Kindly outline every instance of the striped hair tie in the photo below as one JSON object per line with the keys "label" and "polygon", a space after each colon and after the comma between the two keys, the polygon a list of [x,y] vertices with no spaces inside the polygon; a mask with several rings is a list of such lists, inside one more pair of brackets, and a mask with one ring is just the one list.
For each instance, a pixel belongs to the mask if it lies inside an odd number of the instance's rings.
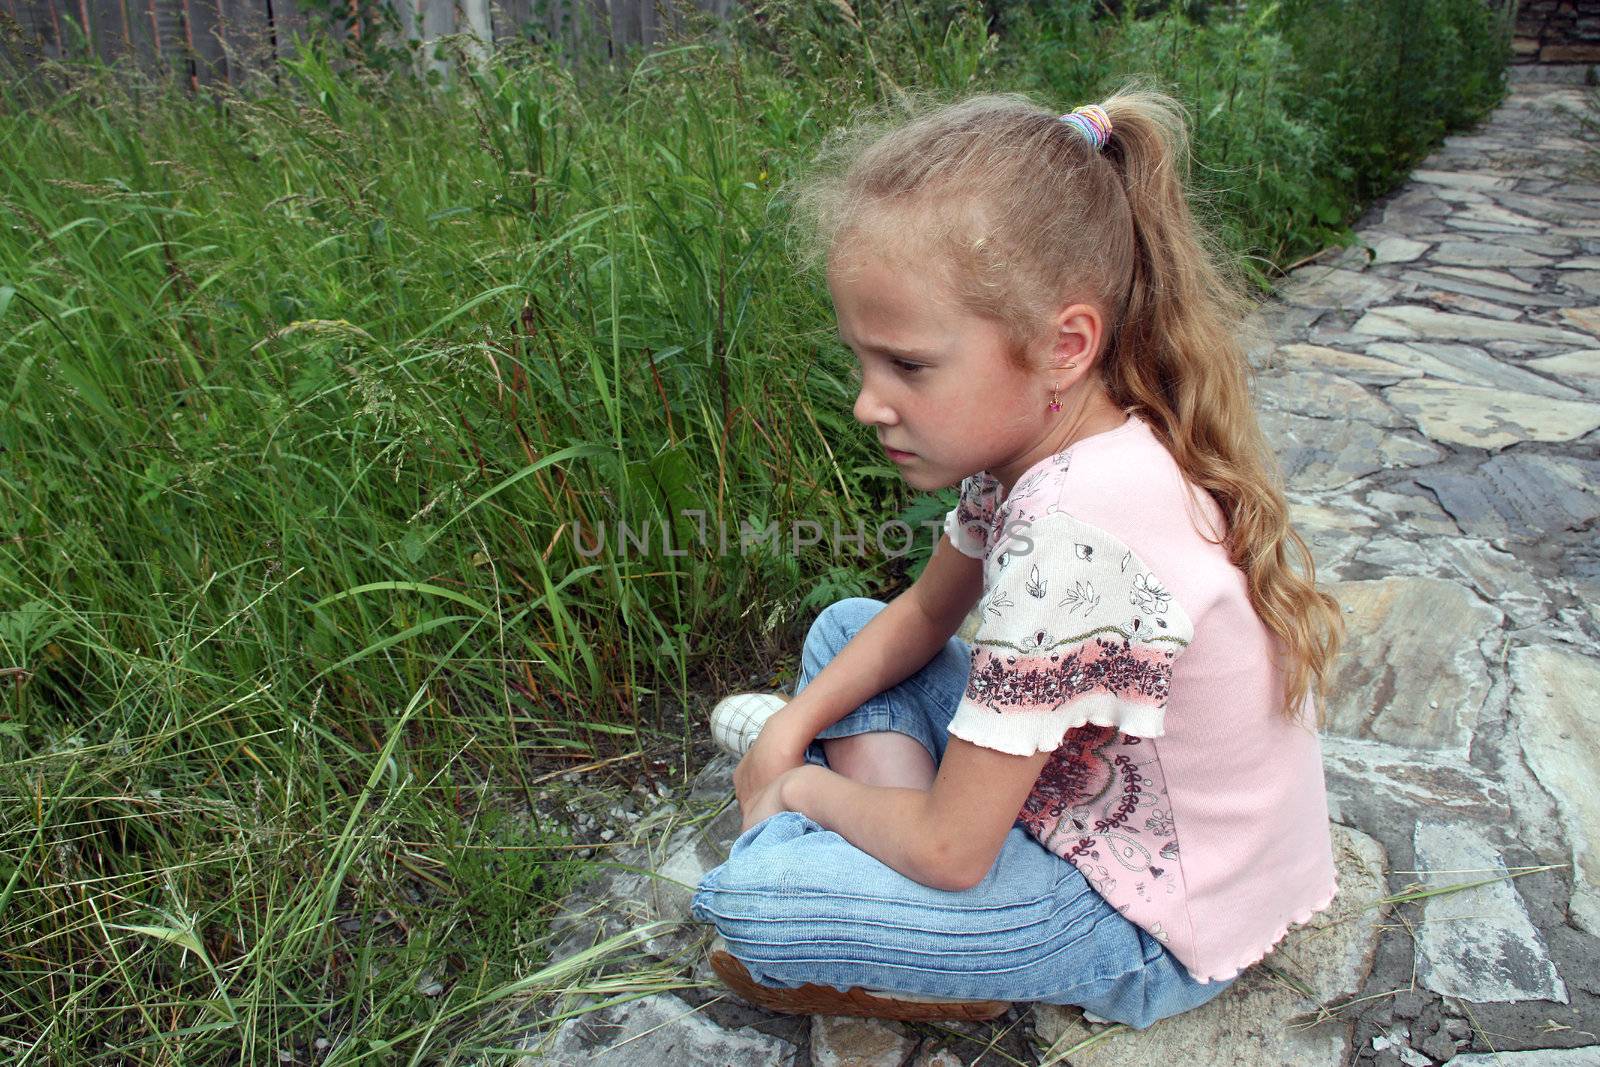
{"label": "striped hair tie", "polygon": [[1101,150],[1108,141],[1112,131],[1112,124],[1109,116],[1103,108],[1096,104],[1089,104],[1076,108],[1071,112],[1059,116],[1059,120],[1077,128],[1096,151]]}

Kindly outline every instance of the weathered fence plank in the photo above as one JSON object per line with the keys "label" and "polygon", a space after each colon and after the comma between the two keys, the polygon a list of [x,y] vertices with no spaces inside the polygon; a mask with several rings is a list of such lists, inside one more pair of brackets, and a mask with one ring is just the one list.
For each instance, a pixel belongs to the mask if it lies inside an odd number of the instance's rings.
{"label": "weathered fence plank", "polygon": [[460,0],[460,18],[458,24],[458,30],[475,38],[478,43],[469,49],[469,53],[478,59],[482,59],[492,52],[493,32],[490,20],[488,0]]}
{"label": "weathered fence plank", "polygon": [[271,72],[273,52],[267,6],[261,0],[219,0],[221,33],[227,53],[229,81],[236,85]]}
{"label": "weathered fence plank", "polygon": [[62,22],[57,6],[57,0],[48,0],[46,10],[47,22],[41,22],[40,29],[41,50],[55,58],[62,58],[65,53],[64,39],[62,29]]}
{"label": "weathered fence plank", "polygon": [[19,46],[29,55],[38,54],[42,47],[42,32],[40,23],[44,13],[42,6],[35,3],[23,3],[14,15],[20,37]]}
{"label": "weathered fence plank", "polygon": [[527,36],[529,20],[533,19],[530,0],[491,0],[490,9],[490,18],[493,29],[494,40],[499,41],[521,39]]}
{"label": "weathered fence plank", "polygon": [[279,58],[293,58],[297,53],[294,41],[297,36],[304,36],[308,31],[308,23],[296,0],[270,0],[271,6],[269,12],[276,53]]}
{"label": "weathered fence plank", "polygon": [[[422,41],[431,42],[456,31],[454,6],[451,0],[419,0],[421,35]],[[422,48],[424,69],[436,70],[442,77],[448,73],[449,65],[445,60],[434,57],[435,46],[430,43]]]}
{"label": "weathered fence plank", "polygon": [[545,39],[556,46],[561,55],[576,55],[581,41],[588,41],[592,47],[596,42],[598,35],[588,0],[538,0],[536,10],[543,19]]}
{"label": "weathered fence plank", "polygon": [[187,78],[189,66],[185,38],[185,24],[181,14],[180,0],[149,0],[152,12],[152,20],[164,66],[171,74]]}
{"label": "weathered fence plank", "polygon": [[[12,19],[23,38],[11,47],[23,53],[12,62],[86,54],[86,48],[109,62],[124,61],[183,78],[192,88],[223,83],[239,84],[262,75],[275,76],[280,61],[294,57],[294,39],[315,31],[333,43],[375,32],[383,23],[366,4],[392,4],[401,40],[430,42],[459,33],[482,43],[467,46],[467,55],[488,56],[498,41],[533,39],[568,57],[587,51],[615,58],[629,49],[655,47],[685,28],[686,15],[695,10],[725,20],[738,0],[341,0],[329,14],[309,7],[310,0],[0,0],[0,11]],[[448,74],[449,60],[436,58],[432,46],[420,48],[419,67]]]}
{"label": "weathered fence plank", "polygon": [[125,10],[120,0],[90,0],[88,16],[96,54],[109,63],[117,61],[130,52],[131,44],[125,20]]}
{"label": "weathered fence plank", "polygon": [[227,80],[226,61],[220,40],[216,33],[219,17],[215,0],[182,0],[182,11],[185,27],[185,43],[191,51],[190,58],[193,86],[212,85]]}
{"label": "weathered fence plank", "polygon": [[126,22],[129,38],[129,54],[142,69],[153,72],[159,70],[159,54],[154,36],[154,28],[150,20],[148,5],[142,0],[119,0],[120,5],[126,13]]}

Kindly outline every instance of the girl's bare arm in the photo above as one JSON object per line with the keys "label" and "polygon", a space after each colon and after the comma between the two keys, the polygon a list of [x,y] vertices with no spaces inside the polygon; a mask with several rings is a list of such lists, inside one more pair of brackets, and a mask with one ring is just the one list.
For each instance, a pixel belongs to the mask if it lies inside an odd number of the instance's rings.
{"label": "girl's bare arm", "polygon": [[1006,754],[951,736],[933,786],[928,790],[867,785],[817,765],[805,764],[781,776],[775,784],[779,810],[796,810],[907,877],[933,888],[960,892],[975,886],[992,868],[1005,840],[1051,753],[1043,750],[1027,756]]}
{"label": "girl's bare arm", "polygon": [[953,636],[982,593],[982,563],[957,551],[942,534],[932,556],[913,586],[895,598],[844,645],[837,655],[768,723],[807,741],[877,694],[895,686],[929,663]]}

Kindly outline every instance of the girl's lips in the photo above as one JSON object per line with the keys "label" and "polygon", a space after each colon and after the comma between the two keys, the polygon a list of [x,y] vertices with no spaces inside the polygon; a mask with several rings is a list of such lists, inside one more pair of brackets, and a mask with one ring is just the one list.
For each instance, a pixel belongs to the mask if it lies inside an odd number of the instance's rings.
{"label": "girl's lips", "polygon": [[903,461],[914,457],[914,453],[897,450],[884,445],[886,452],[891,459],[897,461]]}

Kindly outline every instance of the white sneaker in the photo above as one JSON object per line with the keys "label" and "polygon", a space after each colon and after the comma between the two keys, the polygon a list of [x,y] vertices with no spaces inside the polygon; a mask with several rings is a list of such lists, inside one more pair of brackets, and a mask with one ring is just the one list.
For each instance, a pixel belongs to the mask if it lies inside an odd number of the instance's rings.
{"label": "white sneaker", "polygon": [[712,709],[709,718],[713,740],[724,751],[740,759],[749,750],[766,721],[789,701],[790,697],[771,693],[740,693],[723,698]]}

